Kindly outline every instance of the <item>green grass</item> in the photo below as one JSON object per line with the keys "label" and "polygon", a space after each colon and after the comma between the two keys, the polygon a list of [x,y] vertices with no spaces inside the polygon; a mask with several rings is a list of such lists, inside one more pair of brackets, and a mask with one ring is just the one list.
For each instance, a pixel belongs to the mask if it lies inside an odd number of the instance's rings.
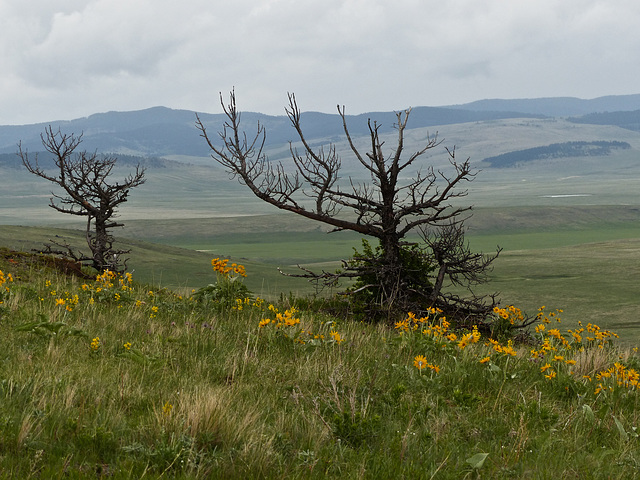
{"label": "green grass", "polygon": [[[341,321],[322,313],[319,303],[295,300],[301,311],[288,314],[293,326],[258,325],[263,318],[276,319],[267,302],[234,310],[214,303],[200,304],[165,289],[137,283],[72,279],[47,268],[24,255],[2,251],[0,270],[15,279],[3,284],[0,322],[3,350],[0,371],[0,478],[443,478],[634,478],[640,461],[638,392],[619,375],[636,372],[640,361],[629,349],[618,349],[607,332],[583,331],[581,337],[559,337],[550,329],[575,330],[580,326],[563,318],[560,323],[550,307],[539,321],[546,329],[535,335],[536,343],[510,348],[504,338],[494,348],[485,334],[461,349],[459,341],[434,334],[443,322],[432,316],[414,332],[409,321],[400,327]],[[616,361],[625,366],[617,370],[620,382],[595,376],[613,366]],[[417,369],[414,362],[421,354],[433,368]],[[282,314],[293,305],[286,301],[274,303]]]}

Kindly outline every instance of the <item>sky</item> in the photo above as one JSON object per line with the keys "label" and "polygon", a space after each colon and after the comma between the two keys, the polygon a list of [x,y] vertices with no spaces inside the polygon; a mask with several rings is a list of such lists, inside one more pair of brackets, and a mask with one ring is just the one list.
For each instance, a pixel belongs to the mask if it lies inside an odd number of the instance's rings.
{"label": "sky", "polygon": [[180,0],[0,0],[0,126],[74,119],[101,112],[138,110],[158,106],[212,113],[221,113],[219,94],[235,89],[239,109],[282,116],[289,92],[295,92],[300,110],[335,113],[337,104],[346,106],[347,114],[404,109],[408,107],[452,105],[488,98],[530,98],[569,96],[583,98],[640,93],[640,1],[631,0]]}

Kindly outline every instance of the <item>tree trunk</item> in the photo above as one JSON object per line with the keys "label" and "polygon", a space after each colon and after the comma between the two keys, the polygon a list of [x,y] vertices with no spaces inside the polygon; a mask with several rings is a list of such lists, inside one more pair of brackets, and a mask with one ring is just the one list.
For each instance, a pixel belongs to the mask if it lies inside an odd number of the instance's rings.
{"label": "tree trunk", "polygon": [[403,269],[398,242],[395,234],[386,234],[380,241],[383,252],[383,264],[377,273],[379,286],[382,286],[382,298],[379,299],[391,311],[399,299],[402,294],[403,273]]}
{"label": "tree trunk", "polygon": [[108,262],[105,257],[107,253],[109,241],[109,236],[105,220],[101,218],[94,218],[95,237],[92,240],[90,246],[93,257],[93,268],[101,272],[108,268]]}

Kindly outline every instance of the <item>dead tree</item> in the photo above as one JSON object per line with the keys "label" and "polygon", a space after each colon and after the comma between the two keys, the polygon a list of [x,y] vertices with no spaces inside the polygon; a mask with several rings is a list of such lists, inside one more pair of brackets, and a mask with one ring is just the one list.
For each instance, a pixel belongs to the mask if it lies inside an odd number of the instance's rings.
{"label": "dead tree", "polygon": [[[417,300],[423,305],[441,300],[442,296],[434,293],[434,285],[427,275],[434,265],[432,257],[416,258],[416,250],[408,247],[404,239],[408,235],[426,227],[437,227],[455,221],[472,207],[456,206],[452,201],[467,194],[461,186],[475,177],[468,160],[461,162],[456,160],[455,149],[447,150],[451,170],[449,174],[419,164],[424,154],[440,145],[437,137],[427,137],[424,145],[416,151],[405,153],[404,136],[411,109],[397,113],[397,144],[388,155],[384,153],[379,123],[368,120],[370,150],[363,156],[349,133],[344,107],[337,107],[350,151],[372,182],[358,182],[350,178],[345,183],[340,183],[341,160],[333,143],[316,150],[307,142],[301,123],[301,114],[294,95],[290,94],[286,113],[300,140],[300,151],[290,143],[290,150],[294,168],[289,173],[282,163],[272,164],[263,152],[267,133],[259,123],[255,136],[248,136],[242,129],[234,91],[227,106],[219,96],[227,120],[219,136],[223,144],[215,143],[198,116],[195,124],[211,149],[211,157],[262,200],[278,208],[333,226],[333,231],[350,230],[379,240],[379,254],[365,261],[356,259],[345,263],[345,268],[337,274],[325,272],[316,275],[308,271],[300,275],[331,282],[340,277],[368,277],[379,294],[377,301],[403,309],[414,308]],[[410,264],[422,265],[427,270],[412,271]]]}
{"label": "dead tree", "polygon": [[75,152],[82,141],[82,134],[78,136],[63,134],[59,130],[55,133],[50,125],[41,136],[42,143],[46,151],[53,155],[54,166],[53,170],[44,169],[38,162],[37,154],[32,162],[20,143],[18,154],[28,171],[57,185],[65,192],[61,195],[52,192],[49,206],[57,211],[71,215],[87,217],[86,230],[86,239],[91,252],[91,256],[74,251],[70,245],[52,240],[53,245],[47,245],[45,252],[59,254],[91,266],[98,271],[123,271],[126,267],[119,256],[130,252],[113,248],[114,239],[109,230],[124,225],[114,220],[117,207],[128,200],[129,190],[144,183],[144,169],[138,164],[134,173],[129,175],[121,182],[111,182],[110,176],[118,158],[107,156],[100,156],[96,153]]}

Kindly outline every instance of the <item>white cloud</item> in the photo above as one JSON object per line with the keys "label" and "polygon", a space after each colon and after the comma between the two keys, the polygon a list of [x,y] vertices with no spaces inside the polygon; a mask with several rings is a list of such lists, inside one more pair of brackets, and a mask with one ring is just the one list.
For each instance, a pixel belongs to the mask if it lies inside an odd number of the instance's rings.
{"label": "white cloud", "polygon": [[187,0],[180,2],[165,0],[94,0],[88,1],[0,0],[0,123],[23,123],[81,116],[105,110],[131,110],[158,105],[218,112],[217,95],[235,86],[242,109],[282,114],[287,91],[295,91],[303,110],[334,111],[336,103],[345,104],[349,112],[396,109],[411,105],[439,105],[500,97],[577,96],[587,98],[611,94],[638,93],[639,67],[633,56],[640,45],[640,3],[629,0],[451,0],[446,2],[429,0],[326,0],[322,2],[307,0]]}

